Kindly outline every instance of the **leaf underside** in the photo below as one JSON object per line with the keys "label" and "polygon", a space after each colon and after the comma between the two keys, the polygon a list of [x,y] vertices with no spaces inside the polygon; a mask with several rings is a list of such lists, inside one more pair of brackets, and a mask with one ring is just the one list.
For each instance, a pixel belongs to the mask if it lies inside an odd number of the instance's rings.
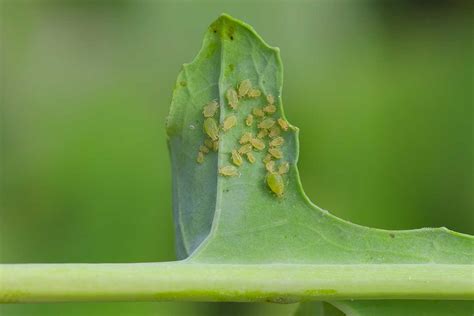
{"label": "leaf underside", "polygon": [[[473,237],[442,228],[427,228],[403,231],[390,231],[360,226],[340,219],[314,205],[306,196],[302,188],[297,169],[298,151],[298,129],[290,125],[289,131],[281,131],[285,143],[280,147],[284,157],[276,162],[288,162],[290,166],[288,173],[282,175],[285,191],[281,197],[276,196],[267,186],[265,165],[262,161],[266,155],[270,139],[265,140],[267,149],[253,152],[257,162],[251,164],[246,159],[238,169],[239,177],[225,177],[218,174],[220,167],[232,165],[231,152],[240,147],[239,140],[244,132],[258,133],[258,120],[249,127],[244,123],[247,116],[255,108],[261,108],[268,103],[265,96],[270,95],[275,97],[276,112],[268,117],[286,119],[283,112],[281,93],[283,78],[283,70],[278,48],[269,47],[251,27],[227,15],[223,15],[210,25],[206,33],[201,50],[193,62],[183,66],[174,89],[171,108],[167,123],[173,178],[173,202],[178,256],[190,262],[215,263],[253,263],[362,264],[407,263],[472,264]],[[226,132],[220,131],[218,152],[209,151],[201,164],[195,160],[200,147],[208,137],[203,130],[203,106],[216,99],[220,106],[214,119],[220,124],[228,117],[234,115],[237,119],[237,125]],[[236,88],[246,78],[263,93],[258,98],[242,98],[236,111],[229,106],[225,93],[231,88]],[[377,306],[371,302],[343,302],[347,313],[352,309],[355,315],[372,315],[369,306]],[[391,310],[405,305],[400,301],[389,305]]]}

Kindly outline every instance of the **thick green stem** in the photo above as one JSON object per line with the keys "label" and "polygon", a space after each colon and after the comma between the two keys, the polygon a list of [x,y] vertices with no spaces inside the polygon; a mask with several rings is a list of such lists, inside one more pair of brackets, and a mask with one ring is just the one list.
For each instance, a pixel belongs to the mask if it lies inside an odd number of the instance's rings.
{"label": "thick green stem", "polygon": [[87,301],[161,301],[165,300],[220,301],[266,301],[287,303],[302,300],[367,299],[474,299],[473,270],[472,265],[453,265],[431,264],[409,265],[321,265],[281,264],[243,265],[192,263],[182,262],[120,264],[0,264],[0,303]]}

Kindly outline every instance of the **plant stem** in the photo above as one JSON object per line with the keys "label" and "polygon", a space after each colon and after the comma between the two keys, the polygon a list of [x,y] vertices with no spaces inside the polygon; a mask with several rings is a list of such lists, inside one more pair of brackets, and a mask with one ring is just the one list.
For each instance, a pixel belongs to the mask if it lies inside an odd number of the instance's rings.
{"label": "plant stem", "polygon": [[266,301],[288,303],[303,300],[370,299],[474,299],[473,272],[473,265],[424,264],[342,265],[281,264],[206,264],[183,261],[178,262],[118,264],[0,264],[0,303],[62,302],[71,301],[162,301],[166,300],[219,301]]}

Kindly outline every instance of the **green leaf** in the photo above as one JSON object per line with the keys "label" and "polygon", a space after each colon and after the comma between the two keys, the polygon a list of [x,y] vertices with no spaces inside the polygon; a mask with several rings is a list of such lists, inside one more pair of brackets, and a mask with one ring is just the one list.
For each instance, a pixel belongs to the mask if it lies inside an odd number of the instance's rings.
{"label": "green leaf", "polygon": [[[224,14],[208,28],[201,51],[193,62],[184,66],[177,82],[167,126],[173,169],[175,218],[181,251],[185,256],[192,253],[192,260],[204,262],[261,263],[265,262],[294,263],[448,263],[466,264],[472,263],[473,240],[471,236],[450,231],[445,228],[429,228],[407,231],[389,231],[364,227],[341,220],[312,204],[303,192],[296,165],[298,154],[298,130],[294,127],[282,134],[285,140],[282,149],[285,157],[281,160],[290,162],[290,172],[285,175],[286,191],[281,198],[276,197],[268,188],[265,181],[266,171],[262,161],[267,151],[253,152],[258,161],[254,164],[246,162],[239,169],[240,177],[224,177],[218,175],[218,168],[231,164],[231,150],[240,148],[239,139],[244,132],[249,131],[256,134],[258,128],[245,126],[244,120],[254,107],[263,107],[266,103],[264,97],[241,101],[237,112],[229,107],[225,97],[226,91],[232,87],[236,88],[242,80],[248,79],[266,95],[271,94],[276,97],[277,112],[273,117],[284,117],[281,99],[282,67],[278,49],[268,47],[252,28]],[[216,98],[220,104],[220,123],[229,115],[237,116],[238,125],[226,133],[220,132],[219,153],[208,153],[203,164],[197,164],[196,159],[199,148],[205,141],[202,110],[205,104]]]}
{"label": "green leaf", "polygon": [[[278,48],[269,47],[251,27],[227,15],[221,15],[207,30],[201,50],[192,63],[184,65],[176,83],[167,127],[173,174],[173,190],[175,223],[178,255],[191,263],[212,263],[263,264],[267,263],[302,264],[473,264],[473,237],[442,228],[427,228],[405,231],[391,231],[359,226],[340,219],[314,205],[304,194],[297,169],[298,151],[298,129],[290,125],[289,130],[282,132],[284,143],[281,148],[284,157],[276,162],[288,162],[290,167],[288,173],[282,175],[284,190],[283,196],[277,196],[267,183],[267,172],[262,161],[267,154],[270,138],[264,138],[266,148],[262,151],[253,151],[256,161],[253,165],[245,159],[238,169],[239,177],[228,177],[219,175],[219,168],[232,165],[231,151],[240,148],[239,139],[245,132],[258,133],[258,120],[249,128],[244,121],[254,108],[261,108],[267,104],[265,96],[270,95],[275,97],[276,113],[267,117],[286,119],[283,110],[281,94],[283,78],[283,70]],[[220,106],[215,118],[221,125],[228,116],[236,115],[237,125],[226,132],[220,131],[218,152],[206,153],[202,165],[196,159],[200,147],[208,137],[203,130],[204,117],[202,113],[204,106],[212,100],[217,100]],[[237,89],[240,83],[247,79],[263,93],[259,98],[240,98],[237,110],[231,108],[226,97],[227,91],[231,88]],[[306,97],[311,98],[311,90]]]}

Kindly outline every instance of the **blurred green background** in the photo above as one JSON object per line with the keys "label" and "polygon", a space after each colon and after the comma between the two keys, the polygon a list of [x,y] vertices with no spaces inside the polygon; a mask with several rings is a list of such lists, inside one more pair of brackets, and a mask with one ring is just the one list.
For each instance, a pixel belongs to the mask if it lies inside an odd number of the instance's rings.
{"label": "blurred green background", "polygon": [[[206,27],[224,11],[251,24],[270,45],[280,47],[285,68],[284,105],[289,121],[300,128],[301,151],[299,165],[305,190],[315,203],[339,216],[360,224],[389,229],[406,229],[430,226],[444,226],[465,233],[474,233],[473,87],[472,6],[470,1],[317,1],[311,2],[203,1],[3,1],[0,8],[0,77],[0,263],[118,262],[174,261],[170,169],[164,124],[175,80],[182,63],[189,62],[198,53]],[[181,303],[88,303],[0,306],[0,315],[286,315],[294,306],[231,304]]]}

